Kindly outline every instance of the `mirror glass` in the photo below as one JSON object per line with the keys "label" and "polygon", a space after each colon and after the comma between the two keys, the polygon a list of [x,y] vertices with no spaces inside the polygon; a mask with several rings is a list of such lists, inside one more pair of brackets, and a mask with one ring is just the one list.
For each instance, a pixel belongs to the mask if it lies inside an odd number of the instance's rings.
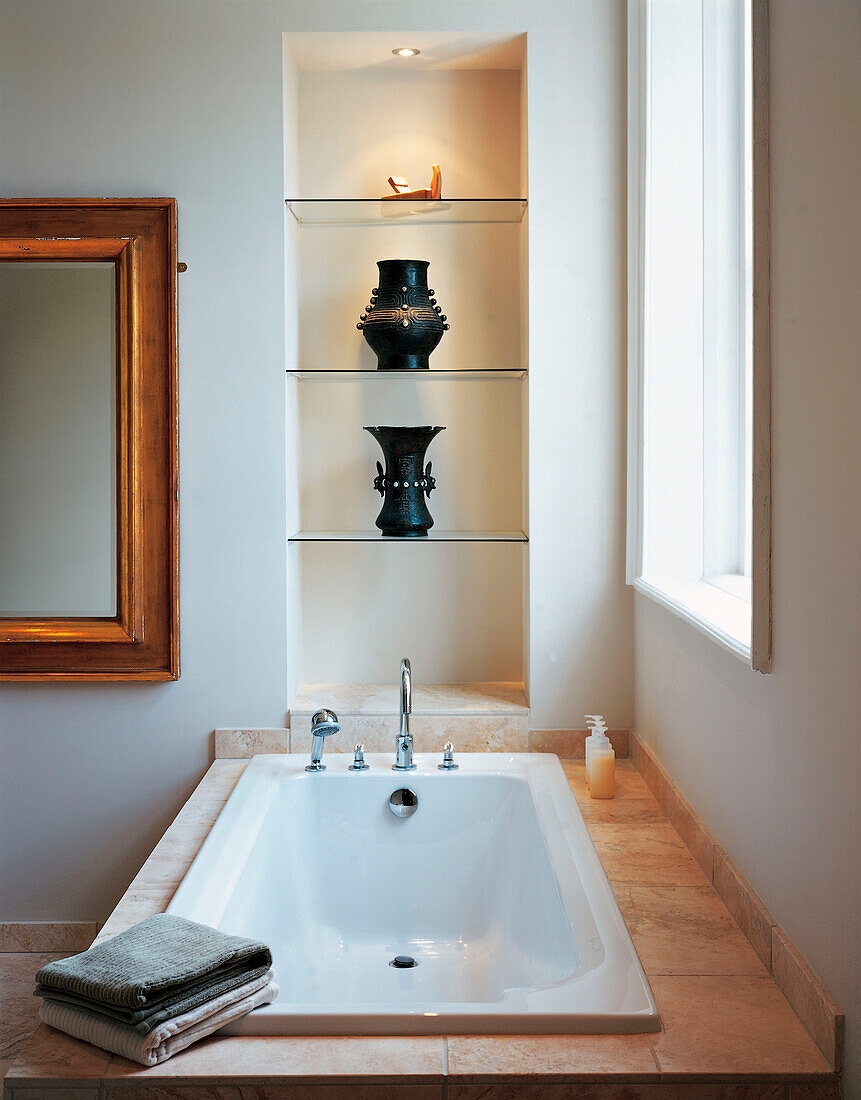
{"label": "mirror glass", "polygon": [[31,262],[0,262],[0,617],[31,618],[79,616],[110,617],[117,615],[116,394],[115,276],[113,263]]}

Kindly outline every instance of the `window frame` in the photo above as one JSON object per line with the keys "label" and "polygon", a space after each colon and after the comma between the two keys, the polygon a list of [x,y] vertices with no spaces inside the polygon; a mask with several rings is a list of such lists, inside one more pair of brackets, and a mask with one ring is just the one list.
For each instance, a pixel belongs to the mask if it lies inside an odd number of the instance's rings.
{"label": "window frame", "polygon": [[[750,604],[739,598],[740,588],[733,574],[704,575],[699,582],[644,577],[646,372],[645,365],[648,284],[645,275],[647,220],[645,214],[647,168],[647,63],[650,31],[647,0],[628,0],[628,330],[627,583],[685,620],[761,673],[772,671],[771,387],[770,345],[768,91],[768,0],[749,0],[750,94],[750,214],[752,241],[752,285],[745,312],[752,350],[748,391],[739,401],[745,422],[738,427],[750,467],[751,494],[740,494],[739,521],[744,530],[743,557],[749,556],[751,592]],[[704,566],[709,563],[709,552],[704,543]]]}

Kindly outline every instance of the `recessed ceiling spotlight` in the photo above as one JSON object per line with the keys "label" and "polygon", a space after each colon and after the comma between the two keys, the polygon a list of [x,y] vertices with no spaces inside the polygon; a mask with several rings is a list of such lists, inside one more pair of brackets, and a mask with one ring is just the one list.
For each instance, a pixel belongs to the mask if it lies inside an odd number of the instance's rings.
{"label": "recessed ceiling spotlight", "polygon": [[400,57],[413,57],[418,55],[422,52],[419,49],[406,47],[392,49],[393,54]]}

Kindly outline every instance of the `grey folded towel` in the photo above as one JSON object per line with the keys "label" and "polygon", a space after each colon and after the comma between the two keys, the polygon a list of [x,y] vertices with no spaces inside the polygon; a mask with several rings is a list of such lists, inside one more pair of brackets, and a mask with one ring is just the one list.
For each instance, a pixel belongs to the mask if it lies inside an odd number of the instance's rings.
{"label": "grey folded towel", "polygon": [[161,998],[138,1010],[108,1004],[41,985],[35,989],[36,995],[46,1000],[69,1005],[95,1013],[105,1018],[134,1027],[142,1035],[146,1035],[163,1022],[176,1016],[184,1014],[225,994],[229,993],[266,974],[268,968],[264,964],[249,970],[242,966],[224,974],[219,981],[208,978],[171,996]]}
{"label": "grey folded towel", "polygon": [[264,944],[225,933],[171,914],[156,914],[118,935],[75,956],[49,963],[37,972],[37,994],[45,998],[56,998],[135,1025],[152,1021],[152,1027],[180,1011],[186,1012],[267,972],[272,964],[271,952]]}

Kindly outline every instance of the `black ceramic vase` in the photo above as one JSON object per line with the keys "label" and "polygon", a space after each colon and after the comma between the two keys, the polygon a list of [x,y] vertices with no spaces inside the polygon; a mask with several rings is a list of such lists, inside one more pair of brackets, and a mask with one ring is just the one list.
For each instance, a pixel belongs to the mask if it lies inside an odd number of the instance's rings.
{"label": "black ceramic vase", "polygon": [[449,326],[427,283],[428,261],[404,259],[378,260],[379,286],[373,290],[369,305],[357,325],[377,357],[379,370],[429,369],[429,356]]}
{"label": "black ceramic vase", "polygon": [[434,522],[427,507],[426,499],[437,485],[431,474],[432,463],[428,462],[425,469],[424,462],[426,450],[434,436],[445,428],[437,426],[394,427],[390,426],[365,427],[377,440],[383,451],[385,459],[385,470],[378,460],[374,486],[384,498],[382,508],[375,522],[383,536],[426,537]]}

